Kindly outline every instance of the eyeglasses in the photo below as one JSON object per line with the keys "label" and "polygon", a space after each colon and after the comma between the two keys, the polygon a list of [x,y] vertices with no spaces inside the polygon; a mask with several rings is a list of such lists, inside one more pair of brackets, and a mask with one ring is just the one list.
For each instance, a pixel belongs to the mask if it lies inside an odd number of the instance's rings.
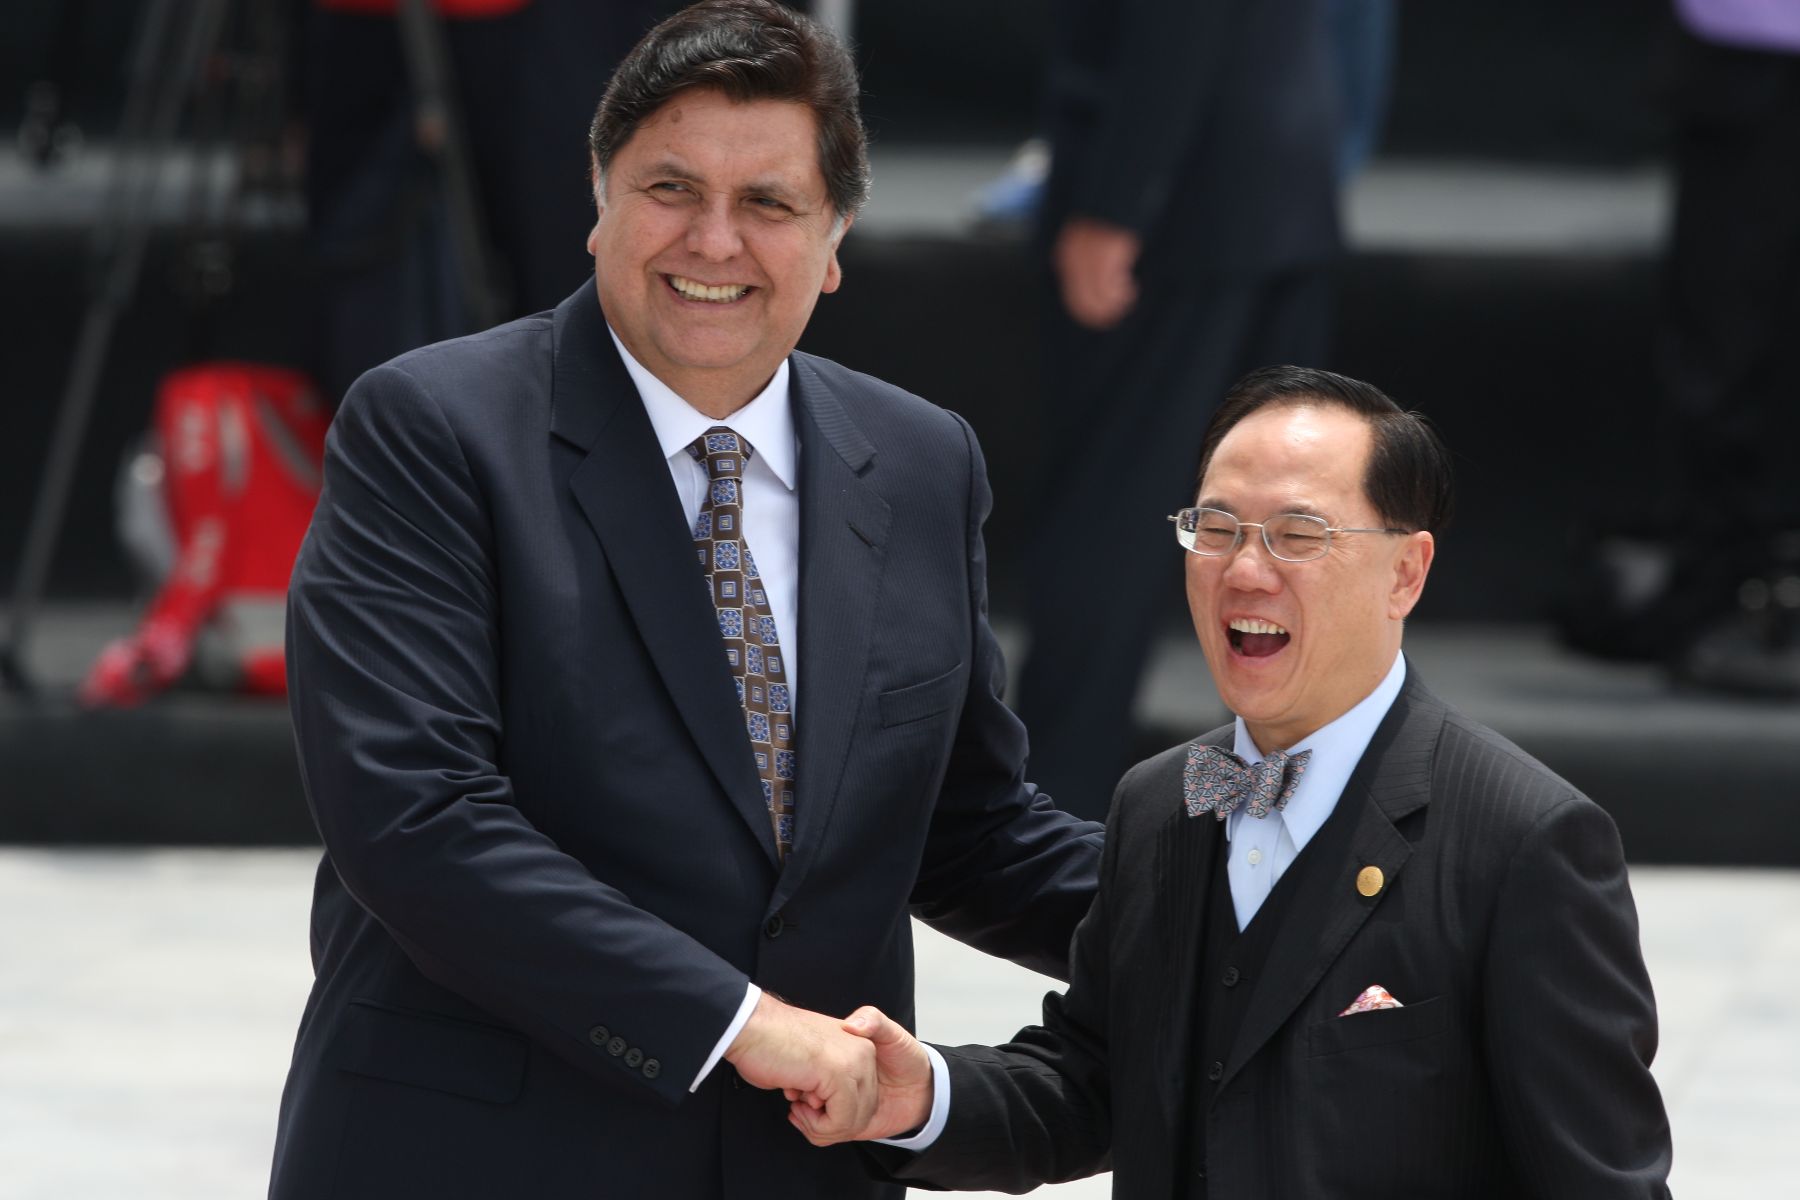
{"label": "eyeglasses", "polygon": [[1332,527],[1321,517],[1294,513],[1277,515],[1264,522],[1243,522],[1227,511],[1210,508],[1186,508],[1168,517],[1175,524],[1177,540],[1185,550],[1198,555],[1215,557],[1230,555],[1242,544],[1245,528],[1259,528],[1265,546],[1273,558],[1289,562],[1305,562],[1323,557],[1329,549],[1332,533],[1370,533],[1404,535],[1411,531],[1394,528],[1360,528]]}

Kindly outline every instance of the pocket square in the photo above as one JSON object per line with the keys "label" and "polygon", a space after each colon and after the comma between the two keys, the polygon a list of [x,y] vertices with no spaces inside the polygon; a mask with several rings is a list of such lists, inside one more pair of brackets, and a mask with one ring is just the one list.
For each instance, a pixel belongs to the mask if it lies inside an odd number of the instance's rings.
{"label": "pocket square", "polygon": [[1402,1004],[1380,985],[1372,985],[1357,997],[1353,1003],[1339,1014],[1340,1017],[1384,1009],[1401,1008]]}

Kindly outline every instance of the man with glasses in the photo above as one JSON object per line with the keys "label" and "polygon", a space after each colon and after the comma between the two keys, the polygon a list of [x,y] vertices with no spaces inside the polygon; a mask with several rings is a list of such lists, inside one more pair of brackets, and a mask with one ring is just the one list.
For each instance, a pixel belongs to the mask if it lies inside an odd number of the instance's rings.
{"label": "man with glasses", "polygon": [[1429,425],[1370,385],[1321,371],[1279,366],[1250,374],[1229,393],[1205,437],[1196,503],[1173,516],[1196,634],[1235,722],[1133,767],[1117,790],[1109,823],[1100,896],[1076,935],[1069,991],[1046,997],[1043,1026],[1023,1029],[1009,1046],[927,1049],[874,1009],[860,1009],[845,1025],[877,1041],[885,1089],[875,1123],[850,1132],[800,1102],[792,1119],[818,1143],[919,1129],[917,1153],[874,1150],[895,1178],[1010,1191],[1114,1168],[1116,1197],[1441,1196],[1666,1197],[1669,1126],[1650,1070],[1658,1029],[1619,837],[1607,813],[1523,752],[1436,698],[1401,654],[1403,623],[1418,601],[1451,507],[1450,456]]}

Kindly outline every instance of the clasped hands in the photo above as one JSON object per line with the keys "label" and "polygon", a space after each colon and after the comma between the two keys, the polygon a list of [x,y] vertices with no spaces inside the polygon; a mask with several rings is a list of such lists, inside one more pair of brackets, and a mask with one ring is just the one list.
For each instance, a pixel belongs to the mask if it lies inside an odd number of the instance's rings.
{"label": "clasped hands", "polygon": [[865,1006],[841,1020],[785,1004],[765,992],[745,1025],[724,1055],[748,1084],[763,1089],[780,1089],[790,1104],[789,1121],[816,1146],[891,1137],[918,1129],[929,1117],[933,1095],[931,1061],[920,1043],[878,1009]]}

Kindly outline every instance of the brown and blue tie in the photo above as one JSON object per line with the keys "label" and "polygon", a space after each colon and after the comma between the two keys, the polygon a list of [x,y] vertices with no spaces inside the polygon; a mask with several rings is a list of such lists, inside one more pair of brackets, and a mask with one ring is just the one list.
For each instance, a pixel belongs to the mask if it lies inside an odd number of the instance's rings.
{"label": "brown and blue tie", "polygon": [[762,580],[743,536],[743,472],[754,448],[730,429],[715,425],[689,446],[689,453],[707,469],[708,489],[694,529],[697,554],[711,594],[736,690],[745,714],[746,728],[780,854],[784,860],[793,845],[796,765],[792,703],[787,668]]}

